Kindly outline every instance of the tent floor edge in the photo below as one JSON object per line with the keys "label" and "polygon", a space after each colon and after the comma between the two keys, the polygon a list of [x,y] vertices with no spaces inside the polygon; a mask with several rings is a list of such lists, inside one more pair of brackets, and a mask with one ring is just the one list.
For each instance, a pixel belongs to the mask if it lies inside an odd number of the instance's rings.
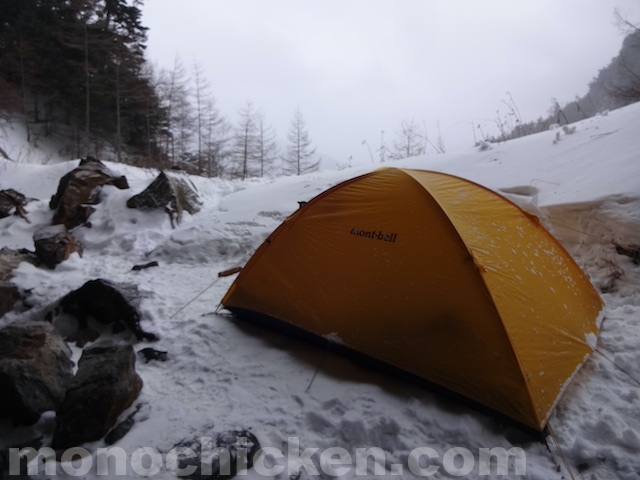
{"label": "tent floor edge", "polygon": [[454,402],[460,406],[465,406],[481,412],[496,421],[496,427],[504,429],[506,435],[512,429],[511,435],[521,441],[533,440],[545,446],[545,437],[544,430],[540,430],[517,420],[478,402],[468,398],[454,391],[375,358],[357,351],[349,347],[332,341],[274,317],[247,309],[223,305],[223,308],[232,313],[234,317],[285,335],[296,340],[301,340],[307,343],[340,355],[366,370],[375,371],[392,380],[414,385]]}

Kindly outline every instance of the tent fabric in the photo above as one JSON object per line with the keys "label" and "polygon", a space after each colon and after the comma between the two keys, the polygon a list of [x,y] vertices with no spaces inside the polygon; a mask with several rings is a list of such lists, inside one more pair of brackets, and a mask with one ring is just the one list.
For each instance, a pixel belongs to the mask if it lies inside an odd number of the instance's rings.
{"label": "tent fabric", "polygon": [[442,386],[538,430],[543,429],[556,402],[571,377],[592,351],[588,339],[597,336],[601,299],[579,266],[537,219],[497,193],[464,179],[431,171],[384,168],[342,183],[318,195],[284,221],[257,250],[221,301],[231,311],[247,311],[272,317],[318,336],[329,338],[351,349]]}

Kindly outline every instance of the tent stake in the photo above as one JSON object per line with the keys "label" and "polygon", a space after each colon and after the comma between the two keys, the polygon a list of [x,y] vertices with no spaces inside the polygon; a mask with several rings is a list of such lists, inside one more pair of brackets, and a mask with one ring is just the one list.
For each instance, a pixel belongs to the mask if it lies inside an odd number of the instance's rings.
{"label": "tent stake", "polygon": [[329,353],[330,347],[330,343],[325,350],[317,365],[314,373],[306,389],[305,388],[305,393],[307,393],[310,389],[315,380],[316,377]]}

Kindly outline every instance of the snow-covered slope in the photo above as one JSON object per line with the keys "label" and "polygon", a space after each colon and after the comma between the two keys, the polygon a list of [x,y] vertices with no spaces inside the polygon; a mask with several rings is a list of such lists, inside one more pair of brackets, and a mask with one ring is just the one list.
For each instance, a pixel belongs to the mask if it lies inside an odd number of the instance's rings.
{"label": "snow-covered slope", "polygon": [[[136,283],[145,295],[142,306],[144,328],[162,337],[153,347],[170,352],[168,362],[137,363],[144,385],[139,402],[145,404],[132,431],[117,444],[130,456],[140,447],[151,447],[164,454],[181,440],[235,428],[251,428],[263,445],[285,451],[290,436],[299,438],[300,449],[319,448],[311,459],[322,477],[329,478],[327,447],[343,447],[352,457],[352,466],[342,478],[393,476],[414,479],[409,460],[422,453],[418,468],[440,467],[434,478],[447,478],[455,467],[473,466],[465,478],[502,478],[494,461],[487,476],[481,466],[479,448],[521,448],[526,456],[526,479],[569,478],[555,442],[549,440],[550,450],[512,425],[430,391],[354,365],[344,358],[215,312],[233,277],[217,278],[217,272],[244,263],[264,239],[303,200],[307,200],[339,182],[371,170],[358,168],[270,180],[231,181],[193,178],[205,203],[202,211],[172,230],[165,213],[143,213],[125,208],[126,199],[144,189],[158,173],[110,163],[111,169],[126,175],[132,188],[127,191],[105,186],[102,201],[91,219],[94,228],[79,228],[74,233],[86,247],[83,259],[75,255],[52,271],[22,263],[12,280],[28,293],[35,313],[92,278]],[[599,339],[599,351],[588,360],[560,401],[550,424],[574,474],[586,478],[640,479],[640,267],[615,251],[614,242],[620,245],[640,244],[640,103],[572,125],[481,150],[408,159],[385,165],[438,170],[462,176],[499,191],[537,215],[567,248],[603,293],[607,313]],[[0,188],[14,188],[37,200],[28,205],[30,224],[18,217],[0,218],[0,247],[31,248],[34,229],[52,220],[48,202],[61,176],[76,166],[77,161],[41,165],[19,161],[0,160]],[[370,460],[368,474],[358,475],[355,449],[378,447],[385,453],[377,472]],[[12,430],[4,423],[0,429],[2,440],[19,444],[33,433],[26,429]],[[8,131],[0,144],[7,151],[22,151]],[[157,259],[161,267],[132,273],[131,266]],[[28,312],[0,318],[0,326],[34,315]],[[52,422],[49,414],[36,428],[50,436]],[[275,459],[272,455],[264,465],[286,465],[287,458]],[[509,478],[517,478],[514,456],[509,463]],[[175,478],[165,467],[154,478]],[[258,471],[251,469],[245,478],[263,478]],[[275,478],[297,478],[286,469]],[[465,448],[474,458],[452,455]],[[97,475],[95,465],[86,478],[111,478]],[[98,441],[85,447],[92,451],[105,445]],[[41,152],[35,158],[51,158],[56,156]],[[300,478],[314,477],[303,469]],[[128,477],[140,476],[129,467]],[[60,477],[71,476],[59,469]]]}

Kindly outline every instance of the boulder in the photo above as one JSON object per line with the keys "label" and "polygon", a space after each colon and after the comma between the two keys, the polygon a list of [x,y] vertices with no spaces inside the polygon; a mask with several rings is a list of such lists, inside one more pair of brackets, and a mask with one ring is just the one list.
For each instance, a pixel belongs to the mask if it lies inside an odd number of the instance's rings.
{"label": "boulder", "polygon": [[0,281],[0,318],[5,314],[13,310],[15,305],[21,298],[19,290],[17,286],[9,282]]}
{"label": "boulder", "polygon": [[627,256],[631,258],[633,263],[636,265],[640,265],[640,245],[636,244],[625,246],[619,245],[615,245],[616,252],[621,255]]}
{"label": "boulder", "polygon": [[7,217],[13,213],[20,216],[30,223],[26,216],[27,212],[23,209],[29,201],[23,194],[13,189],[7,189],[5,190],[0,190],[0,218]]}
{"label": "boulder", "polygon": [[82,348],[87,344],[96,341],[100,336],[99,332],[91,328],[85,328],[83,329],[77,330],[65,337],[65,341],[69,343],[75,343],[77,347]]}
{"label": "boulder", "polygon": [[34,253],[24,249],[18,250],[11,249],[7,247],[0,248],[0,281],[7,280],[10,276],[12,271],[19,266],[20,263],[24,261],[34,264],[34,265],[38,263],[37,258]]}
{"label": "boulder", "polygon": [[129,188],[126,178],[111,171],[100,161],[92,157],[81,160],[78,167],[65,175],[60,181],[57,192],[51,197],[50,208],[56,210],[52,224],[62,224],[69,228],[84,224],[95,210],[91,205],[99,203],[101,187],[105,185],[113,185],[121,189]]}
{"label": "boulder", "polygon": [[[19,457],[19,465],[17,468],[17,473],[13,473],[11,467],[11,455],[8,448],[16,448],[22,449],[24,447],[9,447],[5,449],[0,450],[0,480],[29,480],[30,478],[28,474],[28,460],[26,456]],[[40,449],[37,445],[31,448]]]}
{"label": "boulder", "polygon": [[137,398],[143,386],[143,382],[135,370],[136,357],[132,346],[128,344],[118,344],[108,341],[101,341],[85,349],[78,363],[78,370],[67,392],[63,402],[57,411],[57,427],[52,440],[52,448],[57,449],[66,449],[102,438],[115,424],[119,415],[132,405]]}
{"label": "boulder", "polygon": [[145,364],[151,361],[155,361],[166,362],[168,359],[168,351],[161,351],[148,347],[142,349],[137,352]]}
{"label": "boulder", "polygon": [[113,445],[121,439],[132,429],[136,422],[135,417],[140,410],[143,404],[139,403],[134,411],[112,429],[108,433],[105,437],[104,441],[106,445]]}
{"label": "boulder", "polygon": [[75,316],[80,330],[86,330],[89,326],[90,317],[101,324],[111,324],[115,333],[127,328],[134,333],[138,340],[157,340],[157,336],[153,333],[145,332],[140,325],[141,318],[138,309],[133,305],[140,297],[137,286],[130,284],[117,284],[101,279],[87,281],[81,288],[71,292],[61,299],[56,310]]}
{"label": "boulder", "polygon": [[[178,456],[177,467],[181,473],[180,477],[190,479],[204,480],[223,479],[230,479],[238,474],[238,465],[244,465],[247,469],[253,467],[254,457],[261,447],[255,435],[246,430],[234,431],[214,434],[210,437],[200,437],[196,439],[181,442],[174,447],[188,449],[194,452],[196,456],[190,455]],[[216,450],[223,450],[224,454],[216,456]],[[189,475],[188,470],[194,471]],[[244,456],[239,458],[239,454]]]}
{"label": "boulder", "polygon": [[196,192],[195,186],[189,184],[186,180],[168,175],[164,172],[160,172],[158,176],[144,191],[128,200],[126,205],[130,208],[134,208],[142,210],[164,209],[169,215],[172,226],[174,226],[174,219],[179,225],[182,220],[182,212],[186,211],[191,214],[197,213],[200,209],[202,204]]}
{"label": "boulder", "polygon": [[0,318],[8,312],[13,310],[16,303],[23,298],[18,287],[8,280],[11,276],[12,272],[23,260],[33,264],[37,264],[37,258],[33,253],[26,250],[14,250],[6,247],[0,248]]}
{"label": "boulder", "polygon": [[71,254],[76,252],[82,257],[83,249],[81,244],[67,229],[64,225],[45,226],[41,227],[36,230],[33,236],[35,248],[35,252],[40,262],[49,268],[53,268],[64,260],[68,259]]}
{"label": "boulder", "polygon": [[69,348],[60,336],[56,334],[52,326],[44,322],[18,322],[10,325],[0,330],[0,401],[0,417],[11,418],[13,425],[31,425],[37,422],[43,412],[57,409],[62,402],[73,377],[72,369],[71,352]]}

